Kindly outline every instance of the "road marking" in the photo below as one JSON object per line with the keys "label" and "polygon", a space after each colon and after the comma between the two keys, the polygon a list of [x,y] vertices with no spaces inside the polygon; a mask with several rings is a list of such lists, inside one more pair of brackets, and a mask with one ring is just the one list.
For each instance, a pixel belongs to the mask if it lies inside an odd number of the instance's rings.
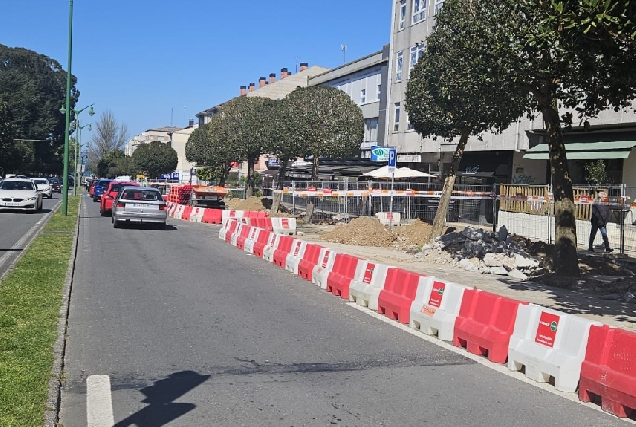
{"label": "road marking", "polygon": [[86,379],[87,391],[86,401],[87,419],[87,427],[113,427],[114,423],[110,379],[108,375],[91,375]]}
{"label": "road marking", "polygon": [[[488,368],[536,387],[548,392],[559,396],[607,415],[612,416],[610,413],[604,411],[600,406],[590,403],[586,403],[579,400],[577,393],[568,393],[559,391],[549,384],[536,382],[526,377],[523,373],[509,370],[506,365],[492,363],[486,358],[470,353],[463,348],[457,347],[449,343],[411,328],[407,325],[401,324],[365,307],[363,307],[354,302],[348,302],[347,305],[406,332],[445,349],[452,352],[470,359]],[[628,419],[620,419],[629,423],[636,425],[636,421]]]}

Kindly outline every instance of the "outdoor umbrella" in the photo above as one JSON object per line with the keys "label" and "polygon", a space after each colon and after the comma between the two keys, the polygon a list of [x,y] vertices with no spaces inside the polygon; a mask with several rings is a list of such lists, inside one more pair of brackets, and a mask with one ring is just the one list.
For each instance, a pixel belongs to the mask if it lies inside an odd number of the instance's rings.
{"label": "outdoor umbrella", "polygon": [[404,167],[396,168],[394,175],[389,172],[388,166],[383,166],[378,169],[368,172],[362,175],[373,177],[371,178],[385,178],[389,179],[393,177],[394,179],[413,178],[437,177],[434,175]]}

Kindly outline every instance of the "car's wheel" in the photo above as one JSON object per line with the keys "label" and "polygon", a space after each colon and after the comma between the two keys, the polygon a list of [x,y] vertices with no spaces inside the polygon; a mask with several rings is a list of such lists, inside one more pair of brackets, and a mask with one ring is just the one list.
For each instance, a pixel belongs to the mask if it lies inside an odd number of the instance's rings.
{"label": "car's wheel", "polygon": [[117,220],[113,218],[112,223],[114,228],[119,228],[120,226],[119,221],[117,221]]}
{"label": "car's wheel", "polygon": [[104,209],[100,207],[100,215],[102,216],[106,216]]}
{"label": "car's wheel", "polygon": [[47,197],[50,199],[54,198],[53,197],[52,193]]}

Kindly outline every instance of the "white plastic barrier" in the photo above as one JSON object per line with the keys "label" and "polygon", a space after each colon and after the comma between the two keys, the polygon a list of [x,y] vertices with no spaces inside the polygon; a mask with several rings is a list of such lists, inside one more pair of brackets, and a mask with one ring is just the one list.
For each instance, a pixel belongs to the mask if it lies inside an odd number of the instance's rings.
{"label": "white plastic barrier", "polygon": [[176,219],[182,219],[182,214],[185,209],[186,205],[182,205],[178,204],[173,217]]}
{"label": "white plastic barrier", "polygon": [[254,246],[254,244],[258,239],[261,229],[257,227],[252,227],[252,230],[251,230],[249,235],[245,242],[244,247],[244,251],[253,254]]}
{"label": "white plastic barrier", "polygon": [[274,253],[278,246],[281,235],[274,233],[272,233],[269,240],[267,245],[263,248],[263,258],[269,262],[273,263],[273,259]]}
{"label": "white plastic barrier", "polygon": [[193,207],[192,211],[190,215],[190,222],[199,222],[199,223],[203,221],[203,217],[205,210],[205,208],[201,207]]}
{"label": "white plastic barrier", "polygon": [[436,335],[439,339],[447,341],[452,341],[455,321],[458,316],[464,292],[466,287],[450,282],[445,281],[428,276],[427,280],[421,281],[418,287],[415,298],[411,305],[410,312],[410,326],[428,335]]}
{"label": "white plastic barrier", "polygon": [[556,389],[565,392],[574,392],[577,388],[580,377],[581,366],[584,359],[591,325],[601,325],[601,323],[532,304],[519,306],[513,334],[510,340],[508,352],[508,368],[513,371],[520,371],[525,365],[525,375],[532,380],[539,382],[548,382],[553,376]]}
{"label": "white plastic barrier", "polygon": [[298,267],[300,262],[303,258],[306,248],[307,242],[297,239],[293,243],[289,253],[286,257],[286,270],[295,274],[298,275]]}
{"label": "white plastic barrier", "polygon": [[233,233],[230,241],[233,246],[237,246],[237,241],[244,227],[249,227],[249,226],[240,222],[239,222],[236,228]]}
{"label": "white plastic barrier", "polygon": [[272,218],[272,227],[274,232],[278,234],[289,235],[295,235],[297,227],[296,218]]}
{"label": "white plastic barrier", "polygon": [[393,212],[391,217],[391,212],[379,212],[375,214],[375,215],[383,225],[389,225],[390,223],[393,225],[400,225],[401,219],[401,213],[397,212]]}
{"label": "white plastic barrier", "polygon": [[336,252],[332,249],[323,247],[320,252],[318,264],[313,267],[312,272],[312,283],[313,283],[319,286],[323,289],[326,289],[326,281],[329,273],[331,272],[335,258]]}
{"label": "white plastic barrier", "polygon": [[220,230],[219,231],[219,239],[223,240],[227,240],[226,237],[231,225],[232,221],[228,221],[224,223],[223,223]]}
{"label": "white plastic barrier", "polygon": [[391,266],[376,263],[368,260],[363,270],[351,281],[349,289],[349,300],[361,306],[367,307],[372,310],[378,310],[378,299],[380,292],[383,288],[386,279],[387,271]]}
{"label": "white plastic barrier", "polygon": [[223,224],[229,220],[232,219],[239,219],[243,218],[244,214],[244,210],[223,210],[222,213],[222,222]]}
{"label": "white plastic barrier", "polygon": [[173,217],[178,206],[178,204],[173,202],[167,202],[168,216]]}

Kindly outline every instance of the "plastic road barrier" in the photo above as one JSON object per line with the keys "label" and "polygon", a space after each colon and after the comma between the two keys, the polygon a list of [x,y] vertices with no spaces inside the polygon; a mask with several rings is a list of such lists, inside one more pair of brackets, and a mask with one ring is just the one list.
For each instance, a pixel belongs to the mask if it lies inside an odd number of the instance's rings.
{"label": "plastic road barrier", "polygon": [[204,213],[202,218],[202,222],[210,224],[221,224],[222,222],[222,210],[218,209],[209,208],[205,208]]}
{"label": "plastic road barrier", "polygon": [[174,219],[175,212],[178,206],[178,204],[171,202],[167,202],[168,216],[173,217]]}
{"label": "plastic road barrier", "polygon": [[389,225],[391,222],[391,225],[398,225],[399,227],[401,220],[401,213],[397,212],[393,212],[391,217],[391,212],[379,212],[374,215],[379,219],[379,220],[381,224],[385,225]]}
{"label": "plastic road barrier", "polygon": [[222,210],[222,223],[224,223],[229,220],[234,219],[239,219],[243,218],[244,215],[244,211],[240,210]]}
{"label": "plastic road barrier", "polygon": [[231,243],[231,240],[232,236],[239,224],[237,221],[228,221],[226,226],[219,231],[219,237],[229,243]]}
{"label": "plastic road barrier", "polygon": [[236,228],[232,234],[231,237],[230,243],[235,246],[238,246],[238,238],[244,233],[248,234],[247,233],[249,228],[247,225],[237,221],[238,224]]}
{"label": "plastic road barrier", "polygon": [[425,276],[399,268],[390,268],[387,274],[383,289],[380,292],[378,298],[378,313],[383,314],[393,320],[406,324],[410,324],[410,311],[412,302],[415,298],[418,287],[423,280],[429,280],[428,276]]}
{"label": "plastic road barrier", "polygon": [[513,333],[510,340],[508,352],[508,369],[519,372],[525,366],[525,375],[532,380],[539,382],[549,382],[553,376],[556,389],[565,392],[575,392],[579,382],[581,367],[585,354],[590,326],[601,324],[596,322],[539,306],[530,303],[530,305],[519,305]]}
{"label": "plastic road barrier", "polygon": [[319,261],[319,257],[323,248],[322,246],[316,244],[308,243],[305,249],[303,257],[299,262],[297,271],[299,276],[305,279],[305,280],[312,281],[312,274],[313,268],[317,265]]}
{"label": "plastic road barrier", "polygon": [[328,276],[332,269],[337,254],[338,253],[329,248],[322,248],[319,257],[319,262],[312,270],[312,282],[321,288],[326,290],[327,280]]}
{"label": "plastic road barrier", "polygon": [[203,222],[203,217],[205,209],[206,208],[200,207],[194,207],[190,215],[190,221],[193,222]]}
{"label": "plastic road barrier", "polygon": [[446,341],[452,341],[455,321],[459,313],[463,295],[466,287],[450,282],[443,281],[439,279],[431,278],[431,280],[425,281],[418,287],[415,298],[410,307],[410,326],[428,335],[435,335],[440,339]]}
{"label": "plastic road barrier", "polygon": [[288,236],[281,236],[279,239],[278,246],[273,255],[273,260],[274,264],[282,268],[285,268],[286,258],[289,253],[292,249],[292,244],[297,240],[292,237]]}
{"label": "plastic road barrier", "polygon": [[254,254],[254,245],[258,239],[259,236],[261,232],[266,233],[268,232],[257,227],[252,227],[252,228],[248,237],[245,241],[244,246],[244,251],[250,253]]}
{"label": "plastic road barrier", "polygon": [[465,289],[459,314],[456,320],[454,330],[453,345],[465,347],[471,353],[488,357],[489,360],[495,363],[506,363],[509,341],[513,332],[518,308],[521,302],[483,291],[472,289]]}
{"label": "plastic road barrier", "polygon": [[177,219],[182,219],[182,214],[186,206],[184,205],[178,204],[177,207],[174,212],[174,218]]}
{"label": "plastic road barrier", "polygon": [[280,239],[282,236],[278,234],[272,232],[270,235],[270,239],[266,246],[263,249],[263,253],[262,257],[266,260],[273,263],[274,261],[274,254],[279,245]]}
{"label": "plastic road barrier", "polygon": [[[349,290],[350,284],[356,275],[358,273],[364,269],[366,265],[366,261],[354,256],[342,254],[338,254],[334,263],[334,266],[331,272],[328,276],[326,290],[336,296],[339,296],[344,299],[349,299]],[[342,261],[340,265],[338,263],[338,257],[342,256]]]}
{"label": "plastic road barrier", "polygon": [[244,250],[246,240],[247,240],[252,233],[252,229],[253,230],[257,229],[248,225],[242,225],[242,227],[241,231],[239,235],[237,235],[236,242],[236,247],[242,250]]}
{"label": "plastic road barrier", "polygon": [[384,287],[388,270],[393,267],[368,261],[364,267],[349,285],[349,300],[363,307],[367,307],[371,310],[378,310],[378,298],[380,293]]}
{"label": "plastic road barrier", "polygon": [[295,274],[298,274],[298,266],[305,252],[307,242],[300,240],[296,240],[292,246],[292,248],[286,258],[285,263],[285,268],[286,270]]}
{"label": "plastic road barrier", "polygon": [[190,221],[190,217],[193,210],[193,207],[188,205],[189,206],[185,206],[185,207],[180,218],[185,221]]}
{"label": "plastic road barrier", "polygon": [[602,409],[621,418],[636,418],[636,333],[604,325],[590,327],[585,359],[582,364],[579,388],[579,399],[584,402],[593,401],[595,397],[600,397]]}
{"label": "plastic road barrier", "polygon": [[288,235],[296,235],[296,218],[271,218],[273,231],[279,234]]}
{"label": "plastic road barrier", "polygon": [[253,254],[258,257],[263,258],[264,256],[263,251],[270,241],[270,240],[275,241],[277,234],[273,233],[268,230],[261,229],[258,235],[258,239],[254,242],[253,249]]}

